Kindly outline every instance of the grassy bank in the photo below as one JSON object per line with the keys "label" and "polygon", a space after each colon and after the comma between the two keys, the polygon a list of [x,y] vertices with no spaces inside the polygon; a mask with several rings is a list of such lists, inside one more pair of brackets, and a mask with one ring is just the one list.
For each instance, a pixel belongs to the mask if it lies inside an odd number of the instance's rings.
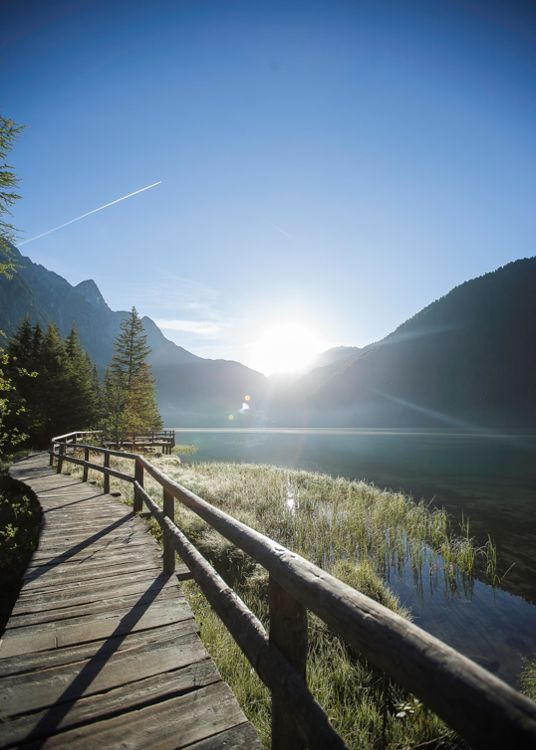
{"label": "grassy bank", "polygon": [[[172,456],[153,459],[167,474],[243,522],[282,543],[393,610],[408,616],[385,581],[388,571],[410,566],[415,576],[434,571],[445,590],[470,587],[477,568],[494,579],[492,544],[476,549],[464,520],[455,528],[446,513],[396,493],[385,492],[369,485],[302,471],[290,471],[273,467],[216,463],[182,464]],[[351,748],[437,748],[461,746],[454,734],[418,701],[369,666],[313,616],[309,618],[308,681],[312,691]],[[266,745],[270,742],[270,698],[266,690],[194,583],[188,581],[184,587],[201,629],[201,635],[226,681],[231,685],[249,719],[254,723]],[[267,624],[267,576],[264,570],[189,511],[178,506],[177,523],[263,622]],[[161,487],[146,476],[146,489],[159,501],[161,497]],[[112,478],[112,488],[129,497],[132,488]],[[132,462],[117,458],[112,465],[131,474]]]}

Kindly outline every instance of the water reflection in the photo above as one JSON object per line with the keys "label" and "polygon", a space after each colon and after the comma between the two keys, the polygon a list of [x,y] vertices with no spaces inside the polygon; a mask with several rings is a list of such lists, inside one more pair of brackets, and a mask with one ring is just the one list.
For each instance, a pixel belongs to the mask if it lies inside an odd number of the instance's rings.
{"label": "water reflection", "polygon": [[[291,468],[301,468],[375,483],[379,486],[403,491],[447,509],[455,521],[470,518],[470,532],[482,546],[491,534],[497,546],[499,576],[509,571],[497,589],[465,577],[449,568],[448,562],[431,555],[425,546],[410,548],[403,542],[395,555],[385,559],[385,575],[405,606],[411,610],[416,623],[514,684],[523,658],[535,656],[536,608],[530,601],[536,602],[536,487],[536,434],[490,433],[479,435],[450,430],[356,430],[352,429],[284,430],[181,430],[177,442],[196,444],[198,452],[187,460],[231,461],[270,464]],[[286,501],[294,509],[296,501],[291,488]]]}

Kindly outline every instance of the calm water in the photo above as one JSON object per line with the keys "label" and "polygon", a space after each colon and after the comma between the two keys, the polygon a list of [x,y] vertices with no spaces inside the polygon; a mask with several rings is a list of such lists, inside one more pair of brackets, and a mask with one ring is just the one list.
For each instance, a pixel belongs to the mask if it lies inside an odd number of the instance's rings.
{"label": "calm water", "polygon": [[198,452],[187,460],[233,461],[272,464],[289,468],[300,468],[371,482],[379,486],[403,491],[447,509],[454,519],[460,519],[462,513],[470,518],[471,532],[480,544],[490,534],[498,547],[499,573],[506,573],[499,590],[476,581],[471,591],[452,593],[444,583],[440,571],[430,575],[426,569],[421,581],[415,581],[411,569],[391,573],[390,584],[399,594],[403,604],[411,609],[415,622],[478,661],[508,681],[515,682],[523,657],[536,657],[536,483],[536,434],[520,435],[502,433],[481,435],[464,434],[446,430],[436,431],[335,429],[289,430],[195,430],[179,429],[176,443],[196,444]]}

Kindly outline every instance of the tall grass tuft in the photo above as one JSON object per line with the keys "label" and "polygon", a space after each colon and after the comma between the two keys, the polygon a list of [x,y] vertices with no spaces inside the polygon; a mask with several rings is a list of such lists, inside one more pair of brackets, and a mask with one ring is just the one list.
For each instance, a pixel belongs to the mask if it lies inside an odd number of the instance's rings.
{"label": "tall grass tuft", "polygon": [[[496,575],[495,549],[490,539],[482,549],[475,548],[467,519],[462,518],[460,534],[453,533],[447,513],[397,493],[387,492],[368,484],[302,471],[291,471],[270,466],[217,463],[184,464],[171,455],[154,460],[168,475],[236,518],[314,562],[358,590],[405,617],[410,617],[386,582],[390,574],[410,566],[417,586],[422,586],[422,573],[442,570],[446,592],[470,588],[477,565],[486,570],[492,581]],[[309,655],[307,669],[309,687],[349,746],[369,750],[380,748],[452,748],[461,746],[453,733],[421,703],[369,665],[313,615],[309,616]],[[200,627],[202,639],[266,745],[270,742],[270,696],[194,582],[185,582],[184,589]],[[176,523],[260,619],[268,623],[267,572],[187,509],[177,503]],[[147,475],[145,489],[159,502],[163,490]],[[112,478],[112,488],[129,497],[132,487]],[[111,465],[132,474],[132,462],[116,458]]]}

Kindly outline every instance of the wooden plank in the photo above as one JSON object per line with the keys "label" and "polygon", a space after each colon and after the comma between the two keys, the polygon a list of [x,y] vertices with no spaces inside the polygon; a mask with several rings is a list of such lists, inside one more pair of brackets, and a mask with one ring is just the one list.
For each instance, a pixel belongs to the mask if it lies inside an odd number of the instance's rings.
{"label": "wooden plank", "polygon": [[96,495],[94,488],[50,472],[45,457],[34,457],[14,472],[32,486],[44,510],[40,541],[25,577],[23,588],[0,645],[0,674],[3,683],[0,698],[0,746],[49,747],[112,747],[124,744],[154,748],[177,747],[220,736],[220,747],[242,747],[236,742],[247,733],[250,748],[261,748],[255,733],[246,720],[229,688],[224,684],[198,636],[198,628],[176,580],[191,575],[184,564],[177,566],[177,576],[161,574],[162,554],[145,524],[111,496]]}
{"label": "wooden plank", "polygon": [[245,722],[229,729],[188,746],[188,750],[249,750],[249,748],[256,748],[261,747],[257,734],[249,722]]}
{"label": "wooden plank", "polygon": [[65,570],[66,566],[62,566],[58,569],[54,568],[39,576],[29,581],[28,589],[21,594],[18,601],[22,603],[28,600],[35,599],[38,591],[42,597],[52,596],[64,590],[67,596],[69,590],[87,588],[89,590],[93,587],[105,586],[114,582],[118,583],[125,582],[136,582],[150,576],[154,579],[160,574],[161,565],[159,560],[145,563],[141,562],[133,565],[134,569],[130,571],[128,560],[126,563],[113,565],[113,571],[108,571],[98,568],[93,571],[86,571],[80,566],[74,566],[74,570]]}
{"label": "wooden plank", "polygon": [[[123,592],[120,588],[115,589],[115,595],[108,595],[104,597],[93,596],[91,602],[84,597],[80,597],[81,601],[62,600],[61,602],[46,603],[30,612],[13,612],[9,622],[11,629],[49,623],[63,624],[67,621],[80,617],[86,617],[106,613],[124,611],[133,606],[151,605],[154,600],[152,594],[148,593],[146,584],[141,591],[136,591],[129,593],[130,589]],[[159,601],[177,600],[178,586],[166,590],[159,595]]]}
{"label": "wooden plank", "polygon": [[190,633],[164,642],[151,642],[142,644],[138,648],[115,652],[102,648],[90,658],[82,662],[50,667],[45,670],[5,677],[2,681],[2,693],[0,697],[0,716],[4,718],[20,715],[62,702],[71,701],[146,677],[175,669],[209,657],[197,633]]}
{"label": "wooden plank", "polygon": [[[114,579],[118,581],[127,580],[133,581],[142,579],[144,574],[151,575],[153,579],[158,576],[162,568],[161,557],[156,556],[144,562],[139,560],[139,553],[136,557],[123,560],[117,555],[97,558],[97,565],[88,571],[83,564],[64,564],[57,566],[46,567],[42,573],[39,568],[34,568],[35,573],[28,579],[28,586],[24,588],[19,596],[19,600],[36,596],[37,590],[50,593],[54,590],[70,589],[76,586],[82,586],[89,582],[93,582],[97,585]],[[190,578],[190,572],[183,563],[176,565],[175,576],[178,580],[185,580]]]}
{"label": "wooden plank", "polygon": [[[111,597],[115,597],[117,593],[125,595],[144,591],[150,587],[154,581],[160,574],[158,568],[149,569],[135,573],[129,574],[127,570],[122,574],[102,579],[94,578],[80,582],[73,579],[61,585],[61,577],[56,578],[58,585],[38,587],[29,591],[19,598],[13,610],[13,614],[22,614],[47,608],[75,605]],[[172,577],[165,584],[166,588],[172,587],[178,592],[177,581]]]}
{"label": "wooden plank", "polygon": [[0,657],[38,651],[97,640],[139,631],[172,623],[177,623],[192,618],[191,610],[184,601],[180,601],[171,606],[169,602],[163,602],[164,607],[154,601],[149,608],[144,605],[108,615],[75,618],[62,625],[46,623],[22,628],[11,628],[6,631],[0,645]]}
{"label": "wooden plank", "polygon": [[42,670],[54,666],[58,666],[81,661],[89,658],[102,649],[108,649],[112,652],[132,649],[153,642],[168,642],[174,638],[193,633],[198,633],[198,627],[196,621],[192,618],[181,622],[170,624],[139,632],[132,632],[125,635],[114,636],[107,639],[68,646],[33,653],[19,654],[10,657],[0,658],[0,677]]}
{"label": "wooden plank", "polygon": [[[7,723],[0,723],[0,747],[55,734],[57,731],[104,719],[165,700],[217,682],[221,679],[212,661],[208,658],[174,670],[137,680],[88,697],[83,697],[73,702],[68,702],[29,714],[20,716]],[[257,737],[249,724],[250,729],[249,736]],[[219,744],[219,748],[228,748],[227,744]],[[233,744],[228,747],[239,747]]]}
{"label": "wooden plank", "polygon": [[100,544],[88,541],[87,545],[77,545],[66,551],[59,547],[45,551],[38,549],[33,559],[42,561],[53,558],[58,561],[62,561],[68,559],[80,559],[92,554],[97,554],[100,552],[107,552],[125,550],[132,550],[146,544],[146,539],[135,539],[131,541],[126,536],[123,541],[118,540]]}
{"label": "wooden plank", "polygon": [[[59,748],[82,750],[95,750],[95,747],[111,748],[123,746],[133,750],[177,750],[236,726],[244,723],[245,718],[229,688],[222,681],[195,691],[141,709],[54,735],[42,744],[43,748]],[[251,750],[261,750],[259,740],[250,744]]]}

